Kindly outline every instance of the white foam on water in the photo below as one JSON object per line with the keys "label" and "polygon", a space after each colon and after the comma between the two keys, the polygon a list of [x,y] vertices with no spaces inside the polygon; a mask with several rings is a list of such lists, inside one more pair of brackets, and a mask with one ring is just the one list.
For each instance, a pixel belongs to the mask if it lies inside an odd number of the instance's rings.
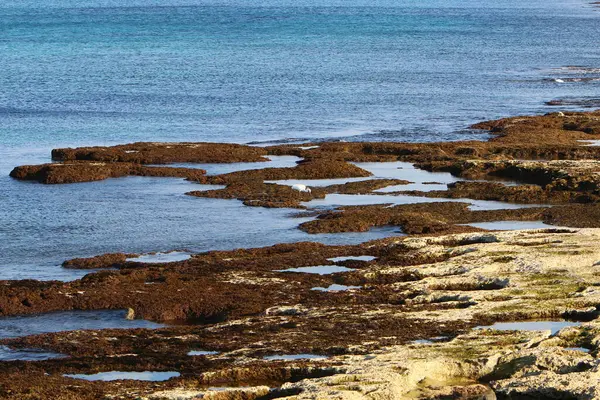
{"label": "white foam on water", "polygon": [[179,372],[170,371],[166,372],[157,372],[151,371],[135,372],[111,371],[109,372],[104,372],[93,374],[64,374],[65,377],[90,381],[103,381],[126,380],[152,381],[156,382],[169,380],[169,379],[180,376]]}

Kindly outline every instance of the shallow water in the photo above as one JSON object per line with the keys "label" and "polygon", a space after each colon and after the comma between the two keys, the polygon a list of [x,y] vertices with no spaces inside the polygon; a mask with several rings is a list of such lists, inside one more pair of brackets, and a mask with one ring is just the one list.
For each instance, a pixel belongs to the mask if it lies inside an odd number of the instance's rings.
{"label": "shallow water", "polygon": [[302,158],[294,156],[276,156],[270,155],[264,157],[269,159],[271,161],[261,162],[222,163],[176,163],[168,164],[169,167],[177,167],[201,169],[206,170],[206,175],[216,175],[247,170],[270,168],[290,168],[295,167]]}
{"label": "shallow water", "polygon": [[536,229],[540,229],[557,228],[556,226],[544,223],[543,221],[496,221],[492,222],[485,222],[465,224],[464,225],[470,226],[483,229],[492,230],[517,230]]}
{"label": "shallow water", "polygon": [[28,335],[46,333],[75,330],[92,329],[121,329],[144,328],[158,328],[166,325],[143,320],[128,320],[125,318],[126,312],[121,310],[103,310],[101,311],[67,311],[25,316],[10,317],[0,318],[0,339],[14,338]]}
{"label": "shallow water", "polygon": [[470,203],[469,209],[474,210],[490,210],[513,209],[537,207],[541,205],[508,203],[497,201],[462,199],[430,198],[429,197],[400,195],[383,195],[367,194],[363,195],[339,194],[329,194],[323,199],[315,199],[308,202],[301,203],[308,208],[328,208],[346,206],[374,205],[381,204],[399,205],[425,203],[453,202]]}
{"label": "shallow water", "polygon": [[583,347],[568,347],[570,348],[565,348],[565,350],[576,351],[580,352],[589,353],[590,351],[591,350]]}
{"label": "shallow water", "polygon": [[190,356],[205,356],[216,355],[220,353],[216,351],[209,351],[197,350],[193,350],[187,353]]}
{"label": "shallow water", "polygon": [[104,372],[93,374],[64,374],[65,377],[90,381],[103,381],[126,380],[154,381],[156,382],[168,380],[175,377],[179,377],[181,373],[172,371],[166,372],[145,371],[141,372],[109,371],[111,372]]}
{"label": "shallow water", "polygon": [[291,179],[287,180],[283,180],[265,181],[265,183],[271,183],[281,185],[292,186],[298,184],[303,184],[309,187],[323,187],[333,185],[339,185],[354,182],[364,181],[372,179],[371,177],[357,177],[355,178],[346,178],[324,179],[301,179],[297,180]]}
{"label": "shallow water", "polygon": [[296,268],[292,268],[276,271],[279,272],[290,272],[303,273],[323,275],[327,275],[335,273],[346,272],[352,271],[354,269],[333,265],[321,265],[319,266],[302,267]]}
{"label": "shallow water", "polygon": [[0,361],[40,361],[52,359],[65,358],[66,356],[62,354],[33,349],[12,349],[6,346],[0,346]]}
{"label": "shallow water", "polygon": [[[416,168],[412,163],[406,162],[384,162],[380,163],[352,163],[355,165],[372,173],[375,178],[398,179],[414,182],[406,185],[397,185],[375,190],[375,192],[386,192],[400,190],[415,190],[422,191],[443,190],[447,190],[447,184],[463,180],[446,172],[431,172]],[[436,182],[439,184],[424,184],[427,182]]]}
{"label": "shallow water", "polygon": [[[310,235],[296,228],[311,218],[293,218],[294,209],[272,209],[244,206],[241,201],[192,197],[184,194],[207,186],[176,178],[130,177],[67,185],[46,185],[16,181],[6,177],[0,177],[0,188],[5,183],[14,196],[0,190],[0,235],[2,235],[0,258],[0,279],[17,279],[70,280],[77,279],[91,271],[63,269],[60,264],[67,259],[93,256],[104,253],[119,252],[140,254],[177,249],[186,249],[192,252],[266,246],[285,242],[312,241],[333,244],[351,244],[400,234],[397,228],[379,228],[366,233],[354,233]],[[27,207],[22,203],[21,198],[27,198]]]}
{"label": "shallow water", "polygon": [[[50,148],[126,143],[140,141],[299,142],[319,139],[392,141],[485,140],[490,136],[464,129],[472,123],[492,118],[550,111],[543,101],[558,98],[598,96],[598,81],[560,82],[556,80],[591,76],[600,65],[600,49],[597,44],[599,14],[582,0],[481,1],[439,0],[415,1],[318,0],[312,1],[167,0],[163,2],[100,0],[79,1],[71,0],[5,0],[0,7],[0,159],[0,279],[76,279],[91,271],[64,270],[59,265],[66,259],[112,252],[143,253],[185,248],[194,251],[262,246],[307,240],[333,244],[349,244],[398,234],[398,228],[377,228],[367,233],[309,235],[296,229],[302,219],[289,218],[290,211],[245,207],[235,200],[202,199],[185,196],[185,191],[209,189],[180,179],[134,177],[71,185],[49,186],[14,181],[6,176],[15,165],[49,162]],[[43,329],[33,325],[23,325],[18,334]],[[329,195],[324,206],[343,201]],[[351,202],[372,201],[372,197],[344,199]],[[584,65],[591,69],[560,68],[569,65]]]}
{"label": "shallow water", "polygon": [[425,345],[433,344],[434,342],[430,340],[424,339],[419,339],[411,342],[412,344]]}
{"label": "shallow water", "polygon": [[352,290],[362,288],[359,286],[349,286],[337,284],[333,284],[326,288],[322,287],[317,287],[310,289],[312,290],[326,292],[334,292]]}
{"label": "shallow water", "polygon": [[191,258],[191,254],[186,252],[173,251],[162,253],[160,252],[152,254],[147,254],[141,255],[137,257],[131,258],[127,258],[126,261],[129,261],[143,263],[163,263],[183,261],[187,260]]}
{"label": "shallow water", "polygon": [[488,326],[479,326],[474,329],[485,329],[506,330],[529,331],[545,331],[549,330],[553,334],[564,328],[569,327],[580,326],[582,322],[558,321],[522,321],[520,322],[508,322],[498,323]]}
{"label": "shallow water", "polygon": [[264,360],[268,360],[272,361],[277,360],[289,361],[300,360],[324,360],[328,358],[328,357],[320,355],[310,354],[289,354],[287,355],[275,355],[267,356],[263,357]]}
{"label": "shallow water", "polygon": [[343,256],[331,258],[327,259],[327,260],[335,263],[347,261],[361,261],[368,262],[377,259],[377,257],[366,255],[362,255],[364,256]]}
{"label": "shallow water", "polygon": [[[13,181],[6,176],[15,165],[49,162],[50,148],[124,143],[138,141],[300,142],[304,139],[427,141],[488,138],[484,134],[465,131],[467,125],[484,119],[552,110],[543,101],[556,98],[597,96],[597,82],[555,83],[547,79],[591,76],[600,65],[600,50],[596,44],[598,14],[582,0],[482,1],[474,3],[457,0],[397,1],[336,0],[298,1],[168,0],[158,5],[139,0],[125,4],[112,0],[91,0],[84,3],[72,0],[8,0],[0,3],[0,72],[0,204],[0,279],[36,278],[70,280],[82,276],[82,271],[62,271],[58,265],[66,259],[119,251],[137,253],[187,248],[197,251],[271,245],[278,241],[317,240],[330,243],[357,242],[359,237],[312,237],[295,231],[294,222],[285,218],[286,210],[242,209],[237,202],[186,199],[182,192],[202,188],[182,180],[136,177],[72,185],[48,186]],[[577,64],[591,68],[560,68]]]}
{"label": "shallow water", "polygon": [[578,141],[582,143],[582,145],[586,146],[595,147],[600,146],[600,140],[580,140]]}

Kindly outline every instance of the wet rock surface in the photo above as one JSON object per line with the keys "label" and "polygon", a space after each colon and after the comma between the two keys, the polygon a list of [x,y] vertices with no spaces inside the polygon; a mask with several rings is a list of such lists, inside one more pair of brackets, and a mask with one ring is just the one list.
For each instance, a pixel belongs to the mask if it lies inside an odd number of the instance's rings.
{"label": "wet rock surface", "polygon": [[[189,192],[201,206],[202,197],[242,200],[247,206],[305,208],[299,228],[311,233],[362,232],[378,226],[394,225],[406,235],[349,246],[330,246],[306,242],[251,249],[200,253],[179,261],[136,262],[136,254],[114,253],[64,261],[63,268],[96,270],[72,282],[21,280],[0,282],[0,315],[5,318],[73,311],[123,310],[124,318],[165,323],[165,327],[80,330],[51,329],[42,334],[1,339],[0,344],[12,357],[0,363],[0,398],[17,399],[257,399],[290,398],[387,399],[600,398],[597,352],[600,341],[600,274],[600,229],[599,148],[580,143],[600,134],[600,112],[559,113],[486,122],[473,127],[493,132],[492,141],[418,144],[390,143],[320,143],[314,146],[283,145],[263,148],[238,145],[199,143],[138,143],[120,146],[53,150],[56,164],[16,167],[11,177],[45,183],[71,183],[133,175],[182,177],[203,184],[225,185],[223,189]],[[378,176],[352,162],[384,162],[407,161],[426,171],[448,172],[463,180],[448,183],[446,190],[402,191],[411,182],[400,175]],[[291,155],[303,158],[292,168],[264,168],[207,176],[203,170],[148,164],[248,162],[267,161],[266,155]],[[309,202],[333,195],[420,198],[420,203],[311,207]],[[479,329],[498,322],[566,320],[582,322],[556,331]],[[497,221],[544,221],[557,229],[490,232],[464,224]],[[127,379],[106,381],[79,380],[75,376],[107,373],[116,378],[121,373],[165,372],[171,379],[160,381]],[[362,180],[311,187],[307,193],[271,181],[327,179],[366,178]],[[528,207],[471,207],[470,200],[520,203]],[[19,359],[16,355],[33,350],[42,354],[61,354],[62,358]],[[307,267],[330,266],[333,274],[305,273]],[[377,192],[392,185],[395,191]],[[317,288],[350,288],[329,291]]]}

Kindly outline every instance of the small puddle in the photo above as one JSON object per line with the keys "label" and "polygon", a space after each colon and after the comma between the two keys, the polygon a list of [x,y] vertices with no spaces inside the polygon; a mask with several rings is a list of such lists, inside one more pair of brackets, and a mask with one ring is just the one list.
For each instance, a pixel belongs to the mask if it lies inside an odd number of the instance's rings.
{"label": "small puddle", "polygon": [[302,267],[286,269],[287,270],[278,270],[275,272],[292,272],[312,274],[325,275],[336,273],[352,271],[354,269],[339,266],[335,265],[319,265],[321,266]]}
{"label": "small puddle", "polygon": [[410,343],[415,344],[427,345],[435,343],[431,340],[421,339],[417,340],[415,340]]}
{"label": "small puddle", "polygon": [[217,351],[209,351],[197,350],[193,350],[187,353],[188,356],[205,356],[216,355],[220,353]]}
{"label": "small puddle", "polygon": [[412,344],[416,344],[427,345],[447,341],[449,338],[446,336],[436,336],[438,337],[433,337],[429,339],[420,339],[409,342]]}
{"label": "small puddle", "polygon": [[542,221],[496,221],[492,222],[486,222],[476,223],[462,224],[468,226],[484,229],[491,230],[516,230],[537,229],[541,229],[556,228],[556,226],[547,224]]}
{"label": "small puddle", "polygon": [[570,347],[568,348],[563,348],[566,350],[572,351],[576,351],[585,353],[589,353],[590,351],[591,350],[586,348],[580,347]]}
{"label": "small puddle", "polygon": [[479,326],[474,329],[491,329],[503,331],[508,331],[512,330],[519,331],[550,331],[553,335],[562,329],[568,327],[580,326],[582,322],[562,321],[523,321],[521,322],[501,322],[488,326]]}
{"label": "small puddle", "polygon": [[359,286],[349,286],[337,284],[333,284],[326,288],[321,287],[317,287],[313,288],[310,290],[325,292],[332,292],[345,291],[350,290],[361,289],[361,287]]}
{"label": "small puddle", "polygon": [[331,258],[328,258],[327,260],[335,263],[347,261],[361,261],[368,262],[377,259],[377,257],[366,255],[362,255],[364,256],[343,256]]}
{"label": "small puddle", "polygon": [[129,258],[125,261],[144,263],[163,263],[183,261],[187,260],[191,258],[191,253],[174,251],[172,252],[159,252],[150,254],[146,254],[133,258]]}
{"label": "small puddle", "polygon": [[328,357],[320,355],[310,354],[295,354],[291,355],[276,355],[266,356],[262,359],[272,361],[276,360],[288,361],[301,360],[324,360],[328,358]]}
{"label": "small puddle", "polygon": [[6,346],[0,346],[0,361],[40,361],[52,359],[66,358],[67,356],[62,354],[44,351],[45,350],[31,349],[13,349]]}
{"label": "small puddle", "polygon": [[180,163],[166,164],[170,167],[187,168],[202,169],[206,170],[206,175],[211,176],[247,170],[271,168],[291,168],[296,166],[298,162],[303,160],[303,158],[295,156],[274,156],[270,155],[264,157],[269,159],[271,161],[261,162],[251,162],[229,163]]}
{"label": "small puddle", "polygon": [[297,148],[301,149],[302,150],[309,150],[318,148],[321,146],[316,145],[314,146],[298,146]]}
{"label": "small puddle", "polygon": [[67,311],[25,316],[10,317],[0,318],[0,339],[14,338],[37,334],[89,329],[91,330],[108,329],[122,329],[145,328],[152,329],[166,326],[165,325],[143,320],[127,320],[125,317],[127,313],[125,310],[102,310],[100,311]]}
{"label": "small puddle", "polygon": [[164,372],[145,371],[139,372],[109,371],[111,372],[104,372],[93,374],[64,374],[65,377],[90,381],[103,381],[126,380],[151,381],[157,382],[161,381],[165,381],[175,377],[179,377],[181,373],[172,371]]}

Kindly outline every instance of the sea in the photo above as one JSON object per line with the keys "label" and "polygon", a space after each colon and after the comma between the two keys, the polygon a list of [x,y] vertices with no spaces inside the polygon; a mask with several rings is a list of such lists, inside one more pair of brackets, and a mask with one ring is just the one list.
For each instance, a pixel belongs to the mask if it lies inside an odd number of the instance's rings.
{"label": "sea", "polygon": [[[203,141],[266,144],[335,141],[394,141],[487,140],[487,135],[467,128],[475,122],[503,117],[600,107],[600,8],[581,0],[130,0],[3,0],[0,4],[0,279],[75,279],[83,274],[59,268],[63,260],[111,252],[200,251],[269,245],[310,239],[326,243],[354,243],[399,232],[393,229],[335,235],[309,235],[296,228],[301,221],[294,210],[244,207],[239,201],[187,197],[185,193],[199,186],[181,179],[132,177],[68,185],[47,185],[15,181],[7,175],[17,165],[49,162],[51,148],[126,143],[140,141]],[[549,106],[545,102],[561,99],[567,103],[563,107]]]}

